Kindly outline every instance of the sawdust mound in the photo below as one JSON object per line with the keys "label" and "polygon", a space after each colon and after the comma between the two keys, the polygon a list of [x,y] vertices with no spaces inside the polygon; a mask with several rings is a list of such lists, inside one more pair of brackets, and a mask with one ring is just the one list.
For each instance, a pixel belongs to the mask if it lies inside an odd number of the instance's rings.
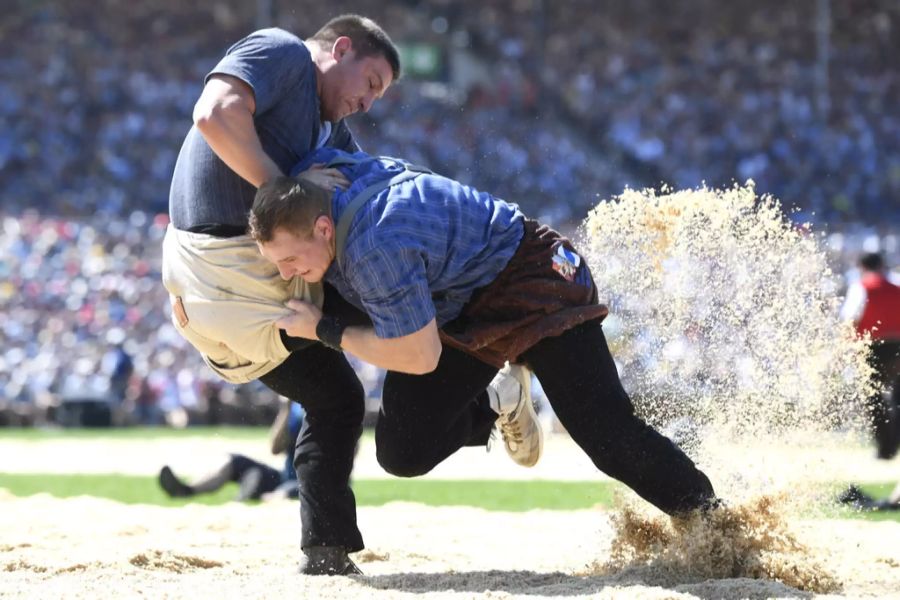
{"label": "sawdust mound", "polygon": [[133,566],[151,569],[158,569],[181,573],[192,570],[201,569],[209,569],[223,566],[223,563],[194,556],[183,555],[175,553],[157,550],[137,554],[131,557],[129,561]]}
{"label": "sawdust mound", "polygon": [[627,506],[612,516],[615,533],[609,560],[592,564],[591,573],[607,574],[648,567],[666,586],[692,581],[738,579],[744,578],[777,581],[798,590],[816,593],[834,593],[842,590],[841,583],[817,559],[814,551],[799,541],[784,518],[786,498],[777,496],[764,496],[741,506],[725,507],[684,519],[672,519],[661,516],[644,516],[638,509]]}

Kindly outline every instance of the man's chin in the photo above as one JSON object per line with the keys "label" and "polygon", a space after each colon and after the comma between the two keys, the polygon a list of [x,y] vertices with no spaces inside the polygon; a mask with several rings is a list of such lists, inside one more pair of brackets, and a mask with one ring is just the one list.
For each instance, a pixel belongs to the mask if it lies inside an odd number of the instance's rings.
{"label": "man's chin", "polygon": [[346,115],[334,113],[323,113],[321,116],[323,121],[331,122],[332,123],[336,123],[345,117]]}
{"label": "man's chin", "polygon": [[353,112],[350,108],[349,104],[345,104],[345,105],[341,107],[341,110],[336,110],[327,112],[322,115],[323,119],[332,123],[336,123],[343,119],[347,118],[353,114]]}

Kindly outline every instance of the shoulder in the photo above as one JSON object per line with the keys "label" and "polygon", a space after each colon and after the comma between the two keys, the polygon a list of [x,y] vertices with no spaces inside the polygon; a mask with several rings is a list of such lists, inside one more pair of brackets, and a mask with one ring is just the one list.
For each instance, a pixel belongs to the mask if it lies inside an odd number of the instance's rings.
{"label": "shoulder", "polygon": [[273,46],[305,46],[302,40],[297,36],[281,28],[274,27],[262,29],[255,31],[236,44],[237,45],[248,40],[258,44],[265,44]]}
{"label": "shoulder", "polygon": [[409,246],[394,228],[370,214],[358,215],[348,234],[341,259],[341,267],[351,280],[366,280],[372,278],[384,278],[386,269],[393,270],[410,259]]}
{"label": "shoulder", "polygon": [[[315,91],[315,81],[311,55],[305,44],[296,36],[282,29],[271,28],[256,31],[233,45],[212,71],[207,76],[207,81],[213,74],[223,74],[233,76],[247,83],[253,90],[256,101],[257,114],[262,114],[283,101],[311,102]],[[294,111],[295,115],[309,116],[310,111]]]}
{"label": "shoulder", "polygon": [[293,57],[297,60],[311,61],[311,55],[304,42],[297,36],[285,30],[278,28],[269,28],[256,31],[232,45],[227,52],[225,56],[246,55],[257,57],[273,56],[279,58]]}

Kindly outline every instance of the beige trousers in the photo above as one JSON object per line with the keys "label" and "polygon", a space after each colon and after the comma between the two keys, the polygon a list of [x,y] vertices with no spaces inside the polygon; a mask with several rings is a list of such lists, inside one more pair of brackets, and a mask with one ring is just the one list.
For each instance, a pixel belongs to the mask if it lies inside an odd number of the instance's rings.
{"label": "beige trousers", "polygon": [[169,224],[163,243],[162,279],[172,304],[172,319],[180,334],[199,351],[208,365],[225,380],[234,383],[245,383],[266,374],[286,359],[289,353],[282,342],[275,321],[289,312],[284,304],[290,299],[300,299],[312,302],[321,307],[324,299],[321,284],[308,284],[297,276],[288,282],[281,278],[276,267],[261,256],[255,242],[248,236],[224,238],[178,230]]}

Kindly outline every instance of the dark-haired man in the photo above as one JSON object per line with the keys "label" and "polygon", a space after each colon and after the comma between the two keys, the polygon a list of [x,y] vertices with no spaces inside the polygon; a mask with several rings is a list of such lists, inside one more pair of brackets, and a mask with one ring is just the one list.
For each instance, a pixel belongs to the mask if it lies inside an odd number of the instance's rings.
{"label": "dark-haired man", "polygon": [[331,190],[291,177],[280,176],[259,188],[250,216],[250,231],[262,253],[288,279],[300,276],[312,283],[324,281],[371,317],[372,326],[354,326],[308,302],[290,301],[294,314],[278,321],[292,336],[319,340],[387,370],[376,432],[377,457],[383,469],[398,476],[423,475],[470,440],[471,434],[497,417],[475,397],[507,361],[531,367],[561,423],[600,470],[623,482],[660,509],[674,516],[717,505],[711,482],[678,447],[638,418],[620,382],[600,325],[608,310],[601,304],[587,264],[567,240],[548,227],[526,218],[518,207],[467,186],[394,159],[322,148],[299,164],[324,163],[342,170],[351,182],[347,190]]}
{"label": "dark-haired man", "polygon": [[[302,280],[282,281],[276,270],[259,256],[253,240],[246,235],[246,216],[258,185],[289,170],[304,154],[326,145],[354,151],[358,147],[343,118],[369,108],[401,74],[397,49],[383,29],[370,19],[355,15],[335,17],[306,41],[278,28],[260,30],[235,43],[208,75],[193,114],[194,125],[187,134],[176,163],[170,193],[170,224],[163,245],[163,282],[170,293],[173,320],[178,330],[203,356],[208,365],[228,382],[241,383],[258,378],[276,392],[302,403],[307,412],[296,455],[300,488],[303,559],[299,570],[307,574],[357,572],[345,551],[363,548],[349,478],[364,411],[363,388],[345,357],[324,347],[290,338],[272,324],[285,311],[284,302],[298,297],[339,311],[344,304],[337,295]],[[346,184],[337,170],[313,168],[303,176],[328,188]]]}
{"label": "dark-haired man", "polygon": [[[274,267],[260,256],[255,244],[246,233],[246,216],[259,184],[290,169],[307,153],[324,146],[353,150],[359,149],[343,119],[358,111],[367,111],[400,75],[399,52],[383,29],[370,19],[356,15],[335,17],[306,41],[280,29],[263,29],[234,44],[210,74],[194,110],[194,122],[178,157],[170,193],[171,224],[163,244],[163,279],[171,299],[173,320],[180,333],[201,353],[209,366],[228,382],[243,383],[257,378],[278,393],[301,403],[307,412],[294,454],[300,489],[303,555],[299,571],[306,574],[343,574],[360,572],[346,554],[364,548],[357,525],[355,500],[348,481],[365,411],[363,388],[344,356],[316,343],[290,337],[273,322],[286,313],[285,301],[303,298],[353,323],[368,323],[368,318],[327,287],[298,278],[283,281]],[[510,457],[520,465],[532,466],[541,455],[541,439],[522,369],[513,368],[480,394],[502,410],[497,424]],[[339,171],[311,166],[300,177],[329,189],[348,184]]]}

